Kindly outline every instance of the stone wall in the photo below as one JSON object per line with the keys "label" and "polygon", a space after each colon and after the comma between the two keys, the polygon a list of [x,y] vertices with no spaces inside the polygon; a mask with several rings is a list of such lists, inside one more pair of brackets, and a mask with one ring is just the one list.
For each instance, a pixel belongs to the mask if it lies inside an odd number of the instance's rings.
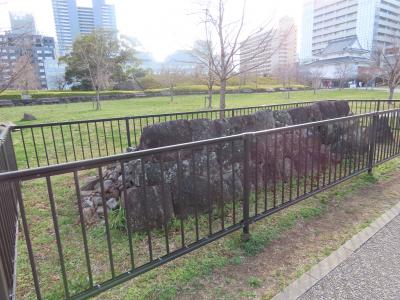
{"label": "stone wall", "polygon": [[[199,213],[204,213],[215,207],[220,207],[229,202],[242,200],[243,188],[243,141],[239,139],[233,143],[229,142],[194,149],[166,153],[161,157],[157,155],[131,161],[125,164],[124,170],[119,166],[112,166],[104,170],[104,188],[108,209],[117,209],[120,205],[125,206],[129,225],[133,231],[140,231],[149,228],[156,228],[176,217],[183,218]],[[253,188],[258,184],[263,189],[265,182],[270,186],[294,177],[324,172],[329,165],[338,163],[356,151],[358,154],[367,152],[369,128],[362,128],[351,122],[344,122],[272,134],[268,134],[252,141],[250,145],[250,183]],[[137,151],[141,150],[249,132],[346,116],[351,114],[348,103],[344,101],[325,101],[308,106],[273,112],[268,110],[259,111],[254,114],[218,120],[177,120],[152,125],[144,128]],[[85,195],[84,204],[86,210],[98,215],[103,212],[98,178],[92,178],[82,189]]]}

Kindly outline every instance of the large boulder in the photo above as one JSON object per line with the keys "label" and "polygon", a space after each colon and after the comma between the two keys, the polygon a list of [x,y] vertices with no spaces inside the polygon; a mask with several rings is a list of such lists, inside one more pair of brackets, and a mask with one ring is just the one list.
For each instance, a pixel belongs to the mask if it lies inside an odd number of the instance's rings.
{"label": "large boulder", "polygon": [[312,104],[318,106],[318,107],[324,120],[329,119],[337,118],[338,116],[338,112],[336,108],[335,102],[331,101],[321,101],[314,104]]}
{"label": "large boulder", "polygon": [[143,187],[132,187],[127,190],[127,198],[122,200],[122,204],[125,208],[127,216],[127,223],[134,232],[139,231],[156,228],[161,228],[164,222],[168,222],[174,217],[171,195],[167,189],[163,191],[161,186],[149,186],[144,189]]}
{"label": "large boulder", "polygon": [[385,116],[380,116],[378,119],[377,123],[376,134],[376,141],[380,143],[388,143],[392,141],[393,139],[393,134],[392,130],[390,126],[390,121],[389,117]]}
{"label": "large boulder", "polygon": [[174,121],[170,121],[162,123],[154,124],[150,126],[145,127],[141,136],[139,148],[141,150],[161,147],[165,146],[178,144],[187,143],[192,141],[192,136],[190,126],[190,122],[187,120],[178,120]]}
{"label": "large boulder", "polygon": [[216,130],[215,126],[213,126],[213,122],[207,119],[196,119],[190,121],[190,128],[192,136],[192,140],[194,141],[198,141],[203,140],[214,138],[219,136]]}
{"label": "large boulder", "polygon": [[285,110],[281,110],[279,111],[274,111],[273,113],[273,117],[275,121],[275,127],[282,127],[294,125],[290,114]]}
{"label": "large boulder", "polygon": [[334,101],[337,113],[338,114],[337,117],[344,117],[349,115],[350,111],[350,107],[348,101]]}
{"label": "large boulder", "polygon": [[30,121],[37,120],[37,118],[33,115],[28,113],[24,113],[23,116],[22,120],[20,121]]}
{"label": "large boulder", "polygon": [[318,121],[322,120],[322,115],[319,109],[319,106],[318,106],[314,104],[313,105],[294,108],[287,110],[291,117],[293,124],[301,124],[305,123]]}
{"label": "large boulder", "polygon": [[275,128],[275,121],[273,112],[270,110],[259,110],[261,111],[257,111],[254,115],[255,119],[255,123],[254,130],[258,131],[270,129]]}

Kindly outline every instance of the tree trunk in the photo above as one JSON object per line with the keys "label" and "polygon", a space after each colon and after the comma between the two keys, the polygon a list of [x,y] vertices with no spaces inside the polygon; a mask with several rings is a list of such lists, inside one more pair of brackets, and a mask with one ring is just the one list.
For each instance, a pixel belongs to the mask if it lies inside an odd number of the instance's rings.
{"label": "tree trunk", "polygon": [[[227,84],[226,79],[222,79],[220,85],[220,110],[224,110],[226,107],[225,99],[226,93],[226,86]],[[221,119],[225,117],[225,112],[223,111],[220,112],[220,117]]]}
{"label": "tree trunk", "polygon": [[213,87],[209,88],[208,93],[208,108],[211,109],[212,109],[212,101],[213,93],[212,88]]}
{"label": "tree trunk", "polygon": [[96,90],[96,110],[100,110],[101,109],[100,100],[100,92],[98,88]]}
{"label": "tree trunk", "polygon": [[389,90],[389,96],[388,103],[391,104],[394,97],[394,95],[395,87],[390,87]]}
{"label": "tree trunk", "polygon": [[174,102],[174,91],[173,86],[170,86],[170,101],[171,103]]}

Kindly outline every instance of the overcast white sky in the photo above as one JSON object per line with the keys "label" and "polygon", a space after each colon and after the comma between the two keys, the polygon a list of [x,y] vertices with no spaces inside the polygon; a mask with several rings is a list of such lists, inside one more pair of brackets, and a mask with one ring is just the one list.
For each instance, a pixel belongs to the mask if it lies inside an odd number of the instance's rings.
{"label": "overcast white sky", "polygon": [[[152,53],[157,60],[161,61],[168,55],[179,49],[189,48],[196,39],[202,38],[202,28],[199,24],[199,15],[194,13],[199,9],[199,0],[108,0],[107,3],[116,4],[117,26],[120,33],[138,38],[144,50]],[[293,16],[300,27],[303,0],[247,0],[246,9],[246,23],[251,30],[271,19],[275,21],[285,15]],[[51,0],[0,0],[0,29],[9,27],[8,11],[34,13],[38,31],[43,34],[55,36],[55,29],[52,11]],[[229,0],[230,9],[226,11],[239,14],[241,10],[241,0]],[[92,0],[77,0],[78,5],[90,6]]]}

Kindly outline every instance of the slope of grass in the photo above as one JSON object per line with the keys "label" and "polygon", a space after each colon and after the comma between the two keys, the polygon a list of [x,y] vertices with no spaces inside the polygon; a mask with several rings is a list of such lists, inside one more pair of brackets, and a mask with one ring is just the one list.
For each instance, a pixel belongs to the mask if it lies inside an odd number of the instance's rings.
{"label": "slope of grass", "polygon": [[[0,121],[9,121],[19,124],[26,124],[48,122],[53,122],[67,120],[78,120],[150,114],[154,114],[200,110],[204,109],[204,95],[192,95],[188,96],[177,96],[171,104],[169,97],[159,97],[110,101],[102,101],[102,110],[98,111],[93,111],[91,103],[80,103],[53,105],[47,105],[23,107],[14,107],[0,108]],[[228,94],[226,103],[228,108],[257,105],[285,103],[291,102],[330,99],[386,99],[388,94],[384,91],[346,90],[321,90],[316,95],[311,91],[290,92],[290,99],[287,98],[287,93],[283,92],[276,93],[244,94]],[[28,112],[34,115],[37,119],[36,121],[26,122],[20,122],[24,112]],[[215,95],[213,101],[214,108],[218,108],[218,96]],[[395,95],[400,98],[399,94]]]}

